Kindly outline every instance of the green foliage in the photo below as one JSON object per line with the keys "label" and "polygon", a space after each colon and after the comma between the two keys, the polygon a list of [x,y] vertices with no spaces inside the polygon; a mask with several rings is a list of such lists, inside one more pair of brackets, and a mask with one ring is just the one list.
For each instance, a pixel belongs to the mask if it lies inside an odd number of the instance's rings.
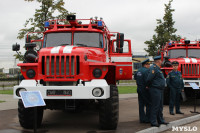
{"label": "green foliage", "polygon": [[6,102],[1,100],[0,99],[0,103]]}
{"label": "green foliage", "polygon": [[[44,22],[49,20],[56,19],[65,19],[68,14],[76,14],[74,13],[69,13],[64,7],[65,2],[62,0],[26,0],[24,1],[31,2],[36,1],[40,3],[40,8],[35,10],[35,13],[33,17],[26,20],[25,25],[24,23],[24,28],[20,29],[20,30],[17,37],[19,39],[23,39],[27,33],[32,32],[43,32],[44,30]],[[33,34],[31,37],[31,39],[35,39],[38,40],[40,33],[36,34]],[[22,61],[22,58],[18,58],[21,56],[23,57],[23,56],[20,51],[18,56],[18,54],[16,54],[14,55],[16,59],[18,59]]]}
{"label": "green foliage", "polygon": [[137,93],[137,86],[118,86],[119,95],[120,94],[126,94],[133,93]]}
{"label": "green foliage", "polygon": [[0,78],[6,78],[6,74],[1,72],[0,73]]}
{"label": "green foliage", "polygon": [[6,94],[13,95],[13,90],[12,89],[10,90],[0,90],[0,94]]}
{"label": "green foliage", "polygon": [[[49,20],[52,19],[65,19],[66,17],[69,13],[64,7],[65,2],[62,0],[35,0],[40,3],[40,8],[35,10],[35,13],[33,17],[26,20],[25,25],[24,23],[24,28],[19,31],[17,38],[19,39],[23,39],[25,35],[29,32],[43,32],[44,30],[44,22]],[[38,38],[36,34],[35,36],[32,36],[32,39],[34,39]],[[30,2],[35,1],[33,0],[24,0]],[[71,12],[70,14],[72,14]]]}
{"label": "green foliage", "polygon": [[175,10],[176,9],[171,9],[171,4],[173,1],[174,0],[169,0],[169,3],[167,4],[165,4],[165,13],[163,18],[163,22],[161,19],[157,19],[157,25],[155,30],[155,34],[153,35],[151,40],[147,41],[144,42],[148,45],[148,48],[144,50],[149,53],[148,54],[148,55],[153,56],[157,55],[158,53],[166,43],[167,42],[171,40],[176,41],[180,40],[181,38],[178,34],[178,36],[174,33],[178,30],[174,28],[175,21],[173,19],[172,14]]}

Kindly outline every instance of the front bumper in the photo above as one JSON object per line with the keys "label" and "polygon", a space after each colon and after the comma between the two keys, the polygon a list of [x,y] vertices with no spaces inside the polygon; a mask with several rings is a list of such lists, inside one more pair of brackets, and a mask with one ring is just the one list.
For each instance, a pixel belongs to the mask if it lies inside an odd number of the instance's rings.
{"label": "front bumper", "polygon": [[[25,91],[40,91],[43,98],[44,99],[106,99],[110,97],[110,87],[107,83],[106,80],[102,79],[96,79],[89,82],[85,82],[85,85],[81,84],[80,84],[77,86],[42,86],[41,84],[37,84],[35,80],[22,80],[22,81],[19,86],[14,86],[13,95],[14,93],[14,98],[20,99],[22,98],[16,95],[16,94],[19,89],[19,88],[23,88],[27,90]],[[47,90],[72,90],[72,96],[48,96],[47,94]],[[99,87],[100,87],[103,91],[103,95],[99,97],[97,97],[93,96],[92,92],[94,88]]]}

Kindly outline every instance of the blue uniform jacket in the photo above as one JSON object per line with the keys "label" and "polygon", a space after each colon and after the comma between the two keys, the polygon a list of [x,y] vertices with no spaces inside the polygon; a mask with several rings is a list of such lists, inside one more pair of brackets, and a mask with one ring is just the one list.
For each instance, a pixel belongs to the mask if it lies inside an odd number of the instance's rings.
{"label": "blue uniform jacket", "polygon": [[139,69],[134,76],[134,80],[135,79],[137,84],[137,88],[141,90],[139,91],[142,91],[146,89],[146,79],[148,75],[148,69],[144,67],[143,67]]}
{"label": "blue uniform jacket", "polygon": [[160,68],[155,64],[154,63],[151,67],[150,65],[149,72],[147,79],[147,87],[151,88],[155,88],[163,90],[165,87],[165,79],[163,74]]}
{"label": "blue uniform jacket", "polygon": [[169,72],[167,77],[166,80],[168,87],[172,89],[174,88],[180,90],[184,89],[184,85],[182,76],[181,72],[177,71],[176,73],[173,69],[171,72]]}

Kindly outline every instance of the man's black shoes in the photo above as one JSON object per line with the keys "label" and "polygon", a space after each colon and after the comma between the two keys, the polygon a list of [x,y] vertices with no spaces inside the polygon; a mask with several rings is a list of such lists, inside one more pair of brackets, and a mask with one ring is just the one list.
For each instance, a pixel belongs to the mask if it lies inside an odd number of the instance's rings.
{"label": "man's black shoes", "polygon": [[177,114],[185,114],[180,111],[178,112],[175,113]]}
{"label": "man's black shoes", "polygon": [[159,124],[151,124],[152,127],[159,127],[161,125]]}
{"label": "man's black shoes", "polygon": [[170,115],[176,115],[172,112],[170,112]]}
{"label": "man's black shoes", "polygon": [[158,124],[168,125],[170,123],[166,122],[163,122],[161,123]]}

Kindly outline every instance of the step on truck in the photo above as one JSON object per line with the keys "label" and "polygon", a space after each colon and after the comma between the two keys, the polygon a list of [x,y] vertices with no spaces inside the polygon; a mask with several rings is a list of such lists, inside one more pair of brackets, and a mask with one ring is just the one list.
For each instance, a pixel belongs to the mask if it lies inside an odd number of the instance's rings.
{"label": "step on truck", "polygon": [[[187,97],[194,97],[194,91],[190,85],[189,86],[190,81],[192,83],[196,83],[200,88],[200,42],[198,41],[193,41],[182,39],[179,41],[171,41],[167,43],[166,44],[163,48],[161,53],[162,59],[163,60],[161,68],[163,72],[165,77],[166,77],[169,72],[173,69],[171,64],[174,60],[175,61],[179,62],[178,70],[182,73],[182,77],[184,82],[184,90]],[[164,93],[164,103],[167,104],[169,103],[169,96],[170,92],[169,88],[166,87]],[[200,97],[199,93],[198,96],[199,97]]]}
{"label": "step on truck", "polygon": [[[37,112],[37,122],[39,127],[42,122],[44,109],[48,109],[71,110],[78,111],[85,109],[92,104],[95,104],[99,112],[99,125],[101,129],[112,130],[117,128],[119,113],[119,106],[118,89],[116,85],[116,81],[121,80],[132,80],[132,60],[131,41],[124,38],[124,33],[110,32],[104,22],[102,18],[98,19],[97,17],[88,19],[76,19],[76,15],[69,15],[66,20],[50,20],[44,23],[45,31],[39,34],[42,34],[41,38],[35,40],[31,39],[34,33],[28,33],[25,38],[26,42],[25,47],[26,51],[23,57],[24,61],[17,65],[21,68],[21,72],[24,78],[18,86],[14,86],[14,98],[19,99],[18,104],[18,114],[20,125],[25,128],[33,128],[33,108],[25,108],[20,97],[20,91],[40,91],[46,104],[46,107],[38,107]],[[17,44],[13,44],[13,51],[19,51],[21,45]]]}

